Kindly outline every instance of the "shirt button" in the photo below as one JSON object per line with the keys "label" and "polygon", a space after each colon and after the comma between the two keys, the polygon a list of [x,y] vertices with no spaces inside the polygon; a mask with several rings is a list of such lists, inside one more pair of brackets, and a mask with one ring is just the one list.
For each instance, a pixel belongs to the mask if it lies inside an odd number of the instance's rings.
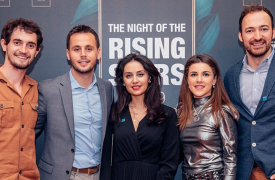
{"label": "shirt button", "polygon": [[22,171],[20,169],[19,174],[22,174]]}
{"label": "shirt button", "polygon": [[22,125],[22,128],[24,128],[24,125]]}
{"label": "shirt button", "polygon": [[66,174],[69,174],[69,170],[68,171],[67,169]]}
{"label": "shirt button", "polygon": [[256,121],[252,121],[252,125],[256,125]]}
{"label": "shirt button", "polygon": [[74,149],[71,149],[71,152],[74,153],[75,152]]}
{"label": "shirt button", "polygon": [[252,143],[252,147],[256,147],[256,143]]}
{"label": "shirt button", "polygon": [[23,148],[19,149],[22,151],[23,151]]}

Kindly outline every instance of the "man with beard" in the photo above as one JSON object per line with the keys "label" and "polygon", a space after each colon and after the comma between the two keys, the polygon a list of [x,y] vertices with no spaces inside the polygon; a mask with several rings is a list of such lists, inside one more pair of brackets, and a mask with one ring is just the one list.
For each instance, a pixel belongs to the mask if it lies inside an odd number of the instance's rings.
{"label": "man with beard", "polygon": [[85,25],[80,25],[73,28],[69,33],[67,37],[67,57],[71,65],[71,70],[64,75],[56,78],[39,83],[39,106],[38,119],[35,131],[39,134],[44,128],[45,135],[43,152],[40,160],[38,164],[41,180],[99,180],[99,175],[101,180],[105,179],[104,175],[110,175],[105,167],[110,165],[110,158],[107,158],[109,162],[103,162],[101,156],[109,157],[111,154],[110,148],[106,149],[107,155],[101,155],[104,150],[103,145],[109,114],[113,100],[113,89],[111,83],[95,76],[94,72],[97,61],[101,56],[101,52],[98,35],[93,29]]}
{"label": "man with beard", "polygon": [[274,136],[275,128],[275,61],[274,50],[271,46],[272,39],[275,37],[275,31],[273,21],[273,17],[269,10],[262,6],[258,5],[252,5],[244,9],[239,20],[239,40],[244,43],[246,54],[242,61],[230,68],[226,74],[224,83],[231,100],[240,113],[240,118],[238,124],[239,142],[238,151],[237,174],[237,179],[242,180],[258,180],[275,179],[275,134]]}
{"label": "man with beard", "polygon": [[40,47],[43,40],[41,31],[39,26],[33,21],[19,18],[21,19],[9,20],[2,29],[1,40],[1,47],[5,54],[5,58],[3,66],[0,67],[0,150],[0,179],[11,180],[39,180],[39,172],[36,165],[35,146],[35,133],[34,129],[37,118],[38,102],[38,95],[37,82],[35,81],[25,74],[30,64],[40,51]]}

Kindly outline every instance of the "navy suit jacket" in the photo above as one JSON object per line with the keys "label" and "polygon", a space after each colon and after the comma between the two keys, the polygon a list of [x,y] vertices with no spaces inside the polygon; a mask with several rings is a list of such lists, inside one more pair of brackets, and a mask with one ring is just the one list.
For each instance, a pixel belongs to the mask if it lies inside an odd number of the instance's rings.
{"label": "navy suit jacket", "polygon": [[[249,180],[253,166],[254,162],[255,161],[268,177],[275,173],[275,56],[274,56],[270,65],[267,76],[265,82],[263,91],[259,102],[254,115],[250,111],[246,105],[242,102],[240,92],[240,80],[239,76],[243,65],[242,61],[241,61],[229,69],[226,74],[224,80],[225,87],[230,98],[232,102],[239,112],[240,114],[240,118],[238,122],[238,151],[237,174],[237,180]],[[252,146],[252,143],[256,143],[255,147]],[[251,122],[255,120],[256,124]],[[248,93],[247,96],[251,96]]]}

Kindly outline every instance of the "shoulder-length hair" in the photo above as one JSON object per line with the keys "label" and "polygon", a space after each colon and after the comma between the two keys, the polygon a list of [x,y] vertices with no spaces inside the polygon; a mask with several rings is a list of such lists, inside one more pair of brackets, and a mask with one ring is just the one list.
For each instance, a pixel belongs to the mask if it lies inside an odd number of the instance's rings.
{"label": "shoulder-length hair", "polygon": [[132,99],[131,95],[123,84],[123,76],[124,68],[126,64],[132,61],[136,61],[142,64],[145,70],[148,74],[151,82],[148,85],[144,98],[144,103],[147,108],[147,114],[150,124],[158,124],[162,123],[167,116],[163,108],[161,100],[161,77],[159,72],[152,62],[145,56],[138,53],[131,53],[123,58],[119,61],[116,69],[116,75],[115,79],[118,97],[117,101],[113,108],[113,120],[115,121],[120,120],[120,115],[125,108],[130,103]]}
{"label": "shoulder-length hair", "polygon": [[211,105],[211,112],[216,122],[217,126],[220,118],[225,119],[225,111],[223,110],[223,106],[227,106],[233,117],[236,121],[239,117],[239,113],[238,112],[231,102],[227,94],[222,81],[220,71],[218,66],[214,59],[210,56],[205,54],[197,54],[188,59],[185,65],[184,72],[184,76],[182,80],[179,97],[178,110],[179,125],[181,132],[185,128],[187,121],[193,117],[193,95],[188,86],[188,75],[190,66],[197,63],[204,63],[210,66],[213,71],[215,78],[216,76],[216,81],[215,88],[212,88],[211,96],[204,108],[204,110]]}

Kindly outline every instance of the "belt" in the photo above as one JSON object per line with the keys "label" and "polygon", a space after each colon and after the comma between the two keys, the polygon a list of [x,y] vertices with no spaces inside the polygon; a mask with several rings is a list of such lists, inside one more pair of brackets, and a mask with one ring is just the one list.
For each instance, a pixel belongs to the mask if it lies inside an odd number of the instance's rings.
{"label": "belt", "polygon": [[183,173],[183,180],[207,180],[205,179],[218,180],[223,179],[223,169],[219,170],[207,172],[204,172],[196,174],[188,174],[184,172]]}
{"label": "belt", "polygon": [[87,168],[77,169],[79,168],[72,167],[72,170],[71,171],[79,173],[88,174],[89,175],[97,173],[99,170],[99,164],[98,166]]}

